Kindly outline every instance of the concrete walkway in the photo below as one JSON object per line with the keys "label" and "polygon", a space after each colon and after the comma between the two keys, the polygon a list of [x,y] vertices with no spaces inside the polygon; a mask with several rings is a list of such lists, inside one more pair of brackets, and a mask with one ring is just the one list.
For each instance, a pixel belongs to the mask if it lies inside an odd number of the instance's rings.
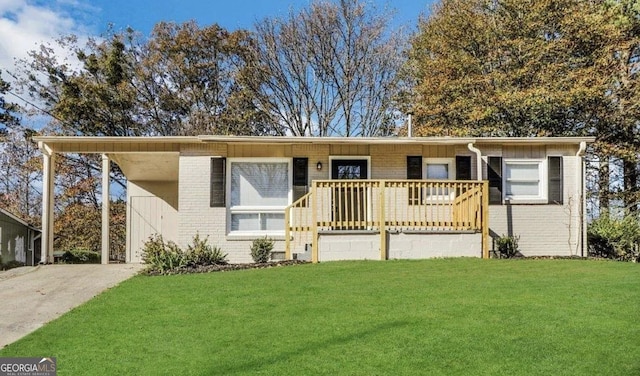
{"label": "concrete walkway", "polygon": [[123,264],[101,265],[93,264],[89,265],[47,265],[32,267],[21,267],[0,273],[0,349],[28,334],[73,308],[80,305],[105,290],[135,275],[144,266],[139,264]]}

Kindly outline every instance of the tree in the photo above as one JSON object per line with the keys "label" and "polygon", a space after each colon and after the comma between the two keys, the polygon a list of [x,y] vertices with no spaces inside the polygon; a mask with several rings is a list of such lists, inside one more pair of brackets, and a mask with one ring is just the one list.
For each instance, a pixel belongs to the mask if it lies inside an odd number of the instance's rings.
{"label": "tree", "polygon": [[62,37],[57,41],[58,47],[74,53],[82,66],[76,68],[67,61],[61,61],[50,46],[42,46],[39,50],[31,52],[29,60],[22,63],[25,68],[19,74],[22,88],[44,105],[46,110],[57,118],[52,131],[62,134],[108,136],[227,134],[260,134],[265,128],[264,117],[255,107],[238,78],[249,64],[251,39],[248,32],[241,30],[230,33],[216,24],[202,28],[193,22],[179,24],[162,22],[157,24],[148,39],[143,39],[132,29],[111,33],[103,39],[91,39],[83,46],[79,46],[75,36]]}
{"label": "tree", "polygon": [[42,172],[40,153],[32,138],[37,133],[29,129],[16,129],[8,129],[5,140],[0,148],[0,207],[30,223],[35,224],[40,223],[41,203],[41,193],[38,188]]}
{"label": "tree", "polygon": [[[191,21],[185,24],[159,23],[149,38],[144,40],[130,28],[121,32],[110,31],[106,38],[92,39],[80,46],[75,36],[62,37],[57,41],[58,49],[45,45],[30,53],[29,59],[20,63],[17,74],[20,88],[31,95],[52,118],[45,132],[64,135],[117,136],[222,134],[263,134],[268,126],[237,78],[248,64],[250,38],[246,31],[229,32],[216,25],[201,28]],[[56,159],[56,248],[97,248],[100,243],[99,231],[100,205],[99,201],[101,162],[95,155],[64,155]],[[112,213],[112,244],[124,244],[124,205],[114,205]],[[78,57],[75,63],[61,58],[55,53],[60,47]],[[125,187],[124,178],[116,165],[112,164],[113,181]],[[14,176],[15,165],[3,165],[7,170],[6,176]],[[20,144],[14,144],[16,150],[24,147]]]}
{"label": "tree", "polygon": [[[62,212],[57,216],[54,226],[54,231],[56,235],[54,242],[55,248],[64,251],[68,251],[76,249],[84,249],[99,253],[101,250],[101,209],[94,206],[81,203],[73,203],[66,206]],[[110,219],[110,249],[111,253],[117,254],[121,257],[125,255],[126,221],[126,203],[120,200],[111,202]]]}
{"label": "tree", "polygon": [[[514,136],[567,136],[594,135],[598,139],[594,149],[606,166],[610,157],[622,158],[628,171],[625,186],[626,192],[637,192],[638,114],[636,103],[640,100],[637,84],[640,20],[636,1],[589,0],[494,0],[443,0],[433,11],[430,17],[421,21],[419,33],[412,42],[409,67],[415,78],[414,92],[415,96],[416,133],[422,135]],[[608,175],[601,174],[602,207],[608,206],[609,188]],[[627,204],[632,207],[637,199],[627,197]]]}
{"label": "tree", "polygon": [[230,32],[215,24],[201,28],[194,22],[188,22],[181,25],[163,22],[156,25],[148,42],[134,49],[137,61],[132,84],[139,95],[141,104],[139,116],[152,122],[155,133],[188,135],[211,134],[259,135],[263,133],[265,118],[247,97],[239,80],[242,70],[247,68],[250,63],[250,47],[252,43],[249,33],[243,30]]}
{"label": "tree", "polygon": [[[90,39],[84,46],[80,46],[75,36],[62,37],[57,41],[58,49],[45,45],[31,52],[28,60],[21,62],[18,75],[21,88],[32,96],[54,118],[45,131],[56,134],[98,136],[188,135],[207,134],[263,134],[267,126],[264,122],[266,118],[255,108],[236,78],[247,64],[249,39],[247,31],[239,31],[231,33],[216,25],[200,28],[193,21],[184,24],[160,23],[155,27],[149,39],[144,41],[131,29],[116,33],[111,31],[105,39]],[[74,175],[73,179],[87,181],[102,168],[99,161],[88,156],[67,155],[68,163],[84,173],[84,179]],[[79,66],[55,56],[59,48],[76,54]],[[117,166],[112,165],[112,174],[116,181],[124,187],[123,177]]]}
{"label": "tree", "polygon": [[312,2],[309,8],[296,13],[292,12],[285,18],[266,19],[256,24],[255,56],[251,60],[257,64],[251,72],[255,76],[246,81],[260,109],[269,115],[272,123],[277,125],[276,134],[300,136],[369,136],[390,134],[394,129],[397,113],[394,100],[399,89],[398,72],[403,62],[404,40],[401,35],[388,30],[388,17],[356,0],[341,0],[335,3],[320,1]]}
{"label": "tree", "polygon": [[10,84],[2,79],[2,70],[0,70],[0,138],[6,136],[9,128],[15,127],[19,125],[19,118],[15,115],[20,111],[17,105],[13,103],[6,101],[5,96],[6,94],[11,88]]}
{"label": "tree", "polygon": [[415,110],[417,131],[422,134],[486,135],[505,136],[570,135],[584,134],[597,119],[594,115],[603,104],[606,83],[599,71],[603,66],[603,50],[597,46],[604,44],[613,26],[606,23],[594,3],[575,0],[547,0],[541,1],[517,0],[485,1],[444,0],[433,12],[431,17],[421,22],[419,35],[413,40],[411,57],[417,80]]}
{"label": "tree", "polygon": [[[623,167],[623,190],[616,195],[623,200],[626,209],[632,212],[637,211],[640,200],[638,161],[638,150],[640,150],[640,109],[638,105],[640,98],[640,86],[637,78],[640,73],[640,3],[633,0],[611,0],[605,2],[605,8],[615,29],[609,36],[609,42],[606,47],[610,55],[607,60],[607,70],[601,73],[609,75],[607,91],[608,106],[601,115],[603,125],[598,135],[602,154],[621,159]],[[607,179],[603,179],[602,185],[607,185]],[[609,203],[604,203],[607,208]]]}

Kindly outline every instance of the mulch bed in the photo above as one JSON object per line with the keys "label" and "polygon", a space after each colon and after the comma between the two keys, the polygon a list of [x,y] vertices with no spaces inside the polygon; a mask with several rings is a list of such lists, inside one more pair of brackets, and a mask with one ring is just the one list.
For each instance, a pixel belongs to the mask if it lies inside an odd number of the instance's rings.
{"label": "mulch bed", "polygon": [[295,260],[283,260],[281,261],[275,261],[264,263],[233,264],[211,265],[191,265],[179,268],[163,271],[147,268],[141,271],[141,274],[153,276],[160,275],[190,274],[199,273],[224,272],[229,271],[253,269],[260,269],[298,265],[310,263],[309,261]]}

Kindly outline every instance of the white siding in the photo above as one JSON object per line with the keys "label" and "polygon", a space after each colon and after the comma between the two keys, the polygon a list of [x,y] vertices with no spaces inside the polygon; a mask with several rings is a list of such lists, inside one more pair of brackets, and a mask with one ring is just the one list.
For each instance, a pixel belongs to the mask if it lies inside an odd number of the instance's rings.
{"label": "white siding", "polygon": [[327,233],[319,236],[319,252],[318,257],[320,262],[327,261],[352,260],[380,260],[380,236],[378,233],[372,234],[335,234]]}
{"label": "white siding", "polygon": [[435,258],[458,257],[482,257],[482,235],[479,233],[434,233],[406,233],[390,234],[389,238],[388,255],[390,259],[416,259]]}
{"label": "white siding", "polygon": [[[504,235],[520,236],[519,244],[521,253],[527,256],[545,255],[550,256],[582,256],[581,201],[581,158],[575,156],[578,146],[557,146],[547,148],[533,147],[525,148],[519,147],[501,148],[497,146],[483,148],[483,160],[487,161],[485,155],[489,155],[518,158],[545,158],[549,156],[563,156],[563,205],[555,205],[540,204],[532,205],[521,204],[505,205],[490,205],[489,212],[490,237],[494,238]],[[483,174],[486,179],[486,163],[483,163]],[[495,248],[490,243],[490,249]]]}
{"label": "white siding", "polygon": [[[226,224],[227,208],[210,208],[210,168],[212,156],[235,157],[309,157],[310,179],[326,179],[329,172],[329,156],[338,151],[343,155],[360,155],[366,151],[370,151],[372,178],[406,178],[406,155],[426,154],[453,156],[458,155],[472,155],[472,173],[475,178],[475,155],[462,146],[434,148],[425,146],[422,150],[413,145],[405,147],[396,146],[390,147],[373,145],[367,148],[331,148],[325,145],[293,146],[271,146],[267,148],[247,147],[222,148],[218,146],[203,150],[184,150],[180,157],[179,167],[177,241],[181,247],[186,247],[196,233],[209,237],[210,243],[221,247],[228,256],[229,262],[251,262],[249,247],[253,238],[249,237],[240,238],[228,237]],[[550,155],[563,156],[563,183],[564,205],[491,205],[489,222],[492,237],[507,234],[510,228],[513,235],[519,235],[521,250],[526,255],[565,255],[580,254],[580,171],[578,167],[581,158],[575,157],[578,145],[540,146],[516,146],[504,147],[497,145],[480,145],[485,163],[487,155],[521,158],[545,158]],[[401,234],[390,239],[389,258],[476,256],[479,250],[478,234]],[[378,258],[379,245],[372,239],[363,239],[355,251],[359,258]],[[322,235],[321,253],[323,244],[334,243],[329,246],[335,250],[341,245],[346,248],[347,238],[334,235]],[[284,252],[284,239],[276,238],[275,252]],[[323,167],[321,171],[315,169],[316,162],[322,162]],[[486,179],[486,164],[483,163],[483,175]],[[326,253],[325,259],[336,259]]]}
{"label": "white siding", "polygon": [[30,254],[28,242],[28,237],[29,229],[22,224],[15,221],[2,213],[0,213],[0,254],[2,257],[2,262],[5,263],[15,260],[25,263],[30,263],[30,257],[28,257],[28,253]]}
{"label": "white siding", "polygon": [[[223,207],[210,207],[210,176],[211,156],[183,155],[180,158],[178,240],[178,244],[182,247],[186,247],[198,232],[202,238],[208,236],[210,244],[221,247],[224,253],[228,253],[228,261],[236,263],[252,262],[250,254],[251,241],[259,236],[253,237],[227,238],[227,228],[226,223],[227,209]],[[283,236],[276,239],[274,252],[284,252],[284,245]]]}
{"label": "white siding", "polygon": [[150,236],[157,234],[162,236],[165,241],[177,241],[178,235],[177,182],[129,182],[127,190],[127,262],[141,262],[141,249]]}

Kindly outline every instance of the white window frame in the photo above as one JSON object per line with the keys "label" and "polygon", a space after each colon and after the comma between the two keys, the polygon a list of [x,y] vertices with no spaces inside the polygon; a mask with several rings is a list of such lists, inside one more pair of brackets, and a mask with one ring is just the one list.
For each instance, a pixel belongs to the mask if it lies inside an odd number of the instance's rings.
{"label": "white window frame", "polygon": [[[445,180],[455,180],[456,173],[455,166],[455,158],[423,158],[423,172],[424,180],[432,180],[427,177],[428,165],[431,164],[446,164],[448,172],[448,178]],[[442,194],[430,195],[428,191],[425,191],[423,196],[424,198],[423,200],[427,202],[447,202],[455,200],[455,189],[451,189],[448,194]]]}
{"label": "white window frame", "polygon": [[[502,169],[503,200],[505,203],[522,204],[546,204],[548,200],[547,164],[547,158],[517,158],[507,159],[503,158]],[[538,180],[521,180],[524,182],[529,182],[538,181],[538,195],[510,195],[507,193],[508,189],[508,184],[510,181],[507,177],[507,170],[510,165],[538,165]]]}
{"label": "white window frame", "polygon": [[[265,158],[243,157],[241,158],[227,158],[226,175],[226,193],[228,198],[228,202],[226,220],[226,231],[229,236],[238,236],[242,237],[249,236],[285,236],[285,230],[275,231],[266,230],[244,231],[231,231],[232,219],[232,214],[284,214],[286,207],[292,203],[293,191],[293,185],[292,187],[293,177],[292,166],[293,162],[293,158]],[[288,183],[287,204],[283,206],[249,206],[231,207],[231,167],[233,163],[287,163],[287,175]]]}

